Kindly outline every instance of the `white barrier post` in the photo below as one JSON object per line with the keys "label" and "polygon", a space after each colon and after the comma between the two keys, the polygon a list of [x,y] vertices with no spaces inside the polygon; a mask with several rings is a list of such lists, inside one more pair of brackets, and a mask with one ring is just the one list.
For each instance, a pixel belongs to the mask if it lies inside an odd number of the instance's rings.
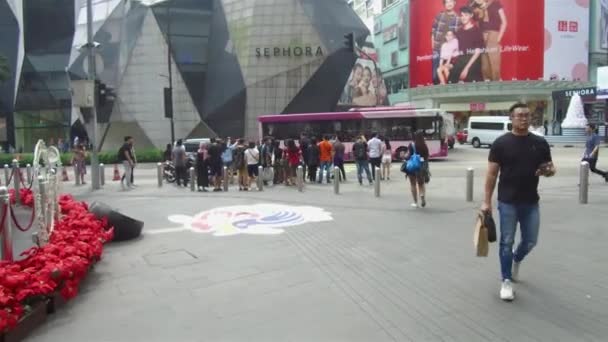
{"label": "white barrier post", "polygon": [[13,181],[15,193],[15,199],[17,204],[21,204],[20,197],[20,185],[21,187],[20,171],[18,162],[15,158],[12,162],[13,172]]}
{"label": "white barrier post", "polygon": [[31,164],[27,164],[26,166],[26,170],[27,180],[26,185],[33,183],[32,174],[32,168]]}
{"label": "white barrier post", "polygon": [[223,191],[226,192],[229,190],[229,183],[228,185],[229,179],[228,170],[227,166],[224,166],[223,169]]}
{"label": "white barrier post", "polygon": [[102,163],[101,162],[99,166],[100,176],[100,185],[103,186],[105,185],[105,165]]}
{"label": "white barrier post", "polygon": [[159,188],[163,186],[163,164],[161,163],[157,163],[157,178],[158,186]]}
{"label": "white barrier post", "polygon": [[2,207],[1,214],[4,218],[4,222],[0,222],[0,228],[2,231],[1,235],[2,241],[1,248],[2,246],[2,260],[12,262],[13,260],[12,229],[10,215],[10,198],[9,193],[7,187],[2,186],[0,189],[0,204]]}
{"label": "white barrier post", "polygon": [[263,191],[264,184],[263,179],[263,168],[262,166],[258,166],[258,172],[257,183],[258,191]]}
{"label": "white barrier post", "polygon": [[4,164],[5,183],[5,184],[8,188],[9,187],[10,179],[10,168],[8,164]]}

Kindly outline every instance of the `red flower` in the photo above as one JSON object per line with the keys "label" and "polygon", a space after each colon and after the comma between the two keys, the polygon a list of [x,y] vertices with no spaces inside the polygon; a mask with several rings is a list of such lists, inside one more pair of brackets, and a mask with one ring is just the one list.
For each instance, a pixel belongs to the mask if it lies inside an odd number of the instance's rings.
{"label": "red flower", "polygon": [[[20,254],[24,259],[14,262],[0,261],[0,333],[10,329],[14,328],[24,313],[24,304],[29,301],[44,296],[48,296],[57,291],[66,299],[71,299],[77,295],[79,286],[90,268],[91,264],[99,260],[103,252],[103,244],[113,239],[113,227],[109,226],[107,220],[99,220],[92,214],[88,212],[88,205],[83,202],[76,202],[71,195],[61,195],[59,201],[60,207],[63,215],[62,219],[56,223],[48,244],[41,248],[35,247],[29,249]],[[20,194],[22,205],[33,206],[33,193],[27,189],[22,189]],[[14,191],[11,192],[11,199],[14,204]]]}

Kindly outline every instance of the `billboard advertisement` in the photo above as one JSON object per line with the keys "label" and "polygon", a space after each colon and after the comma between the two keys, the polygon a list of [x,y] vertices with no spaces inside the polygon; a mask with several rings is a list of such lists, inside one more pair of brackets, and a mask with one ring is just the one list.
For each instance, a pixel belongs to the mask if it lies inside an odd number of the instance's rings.
{"label": "billboard advertisement", "polygon": [[589,2],[570,0],[545,0],[545,7],[544,70],[543,74],[545,79],[554,80],[562,80],[560,79],[588,81],[589,38]]}
{"label": "billboard advertisement", "polygon": [[597,70],[597,84],[596,99],[608,99],[608,66],[604,66],[602,67],[598,67]]}
{"label": "billboard advertisement", "polygon": [[608,0],[599,0],[598,8],[599,10],[598,17],[599,15],[599,29],[597,35],[599,42],[598,46],[602,50],[608,50]]}
{"label": "billboard advertisement", "polygon": [[[478,0],[410,0],[410,37],[421,37],[410,42],[410,87],[437,84],[488,81],[549,79],[556,71],[555,64],[567,69],[568,76],[557,73],[558,77],[572,78],[573,70],[580,61],[587,61],[589,48],[563,48],[579,39],[584,44],[587,38],[578,38],[587,33],[589,11],[588,2],[572,0],[532,0],[522,1]],[[560,56],[545,67],[545,59]],[[577,78],[587,78],[580,72],[576,72]],[[565,32],[563,25],[564,20],[568,24]]]}
{"label": "billboard advertisement", "polygon": [[377,64],[377,55],[373,49],[363,48],[350,74],[339,101],[337,105],[358,106],[367,106],[388,105],[388,99],[387,90],[382,75],[381,71]]}

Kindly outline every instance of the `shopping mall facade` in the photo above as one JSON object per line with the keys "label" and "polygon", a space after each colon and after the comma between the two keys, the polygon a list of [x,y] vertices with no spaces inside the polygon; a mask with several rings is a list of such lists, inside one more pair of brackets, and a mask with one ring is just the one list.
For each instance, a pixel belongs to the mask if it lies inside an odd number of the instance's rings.
{"label": "shopping mall facade", "polygon": [[[548,134],[561,134],[560,124],[566,113],[569,100],[574,93],[581,94],[587,115],[593,121],[602,123],[606,120],[606,100],[597,100],[595,95],[597,67],[608,65],[608,8],[598,0],[585,1],[563,0],[538,0],[522,3],[510,1],[501,1],[507,22],[501,45],[502,64],[498,77],[481,77],[461,83],[438,83],[433,55],[440,57],[440,44],[433,50],[431,37],[437,14],[445,10],[443,1],[401,0],[393,3],[375,18],[373,33],[375,46],[378,51],[379,65],[387,84],[390,104],[410,103],[420,107],[440,108],[455,114],[457,124],[464,127],[470,115],[503,115],[516,100],[528,103],[535,114],[533,123],[538,126],[546,123]],[[460,9],[470,1],[456,0],[454,8],[456,20],[453,24],[461,25]],[[529,16],[544,13],[542,20]],[[456,33],[461,28],[455,26]]]}
{"label": "shopping mall facade", "polygon": [[[107,86],[106,101],[98,109],[98,146],[105,150],[114,150],[126,135],[134,136],[140,147],[163,146],[171,141],[171,120],[165,117],[164,88],[172,88],[175,138],[225,136],[255,138],[258,132],[257,117],[263,114],[333,111],[337,105],[357,57],[344,46],[344,35],[353,31],[361,45],[369,35],[369,30],[344,0],[93,0],[94,22],[94,39],[98,44],[96,63],[98,79]],[[37,139],[72,139],[83,135],[90,119],[88,113],[72,105],[72,90],[77,81],[87,78],[88,62],[82,47],[86,42],[86,0],[0,0],[0,56],[4,56],[5,74],[0,80],[0,143],[29,151]]]}

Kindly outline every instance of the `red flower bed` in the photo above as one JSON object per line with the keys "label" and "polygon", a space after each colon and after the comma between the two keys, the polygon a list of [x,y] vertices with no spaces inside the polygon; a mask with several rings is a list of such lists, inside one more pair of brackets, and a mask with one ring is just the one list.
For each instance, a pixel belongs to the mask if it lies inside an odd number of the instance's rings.
{"label": "red flower bed", "polygon": [[[34,204],[34,195],[32,190],[30,189],[22,188],[24,189],[20,189],[20,197],[21,205],[33,208]],[[10,203],[14,205],[15,203],[16,205],[15,190],[13,189],[9,189],[9,193]]]}
{"label": "red flower bed", "polygon": [[63,216],[55,225],[49,244],[41,248],[34,247],[22,253],[25,259],[15,262],[0,262],[0,334],[16,326],[20,318],[24,315],[26,307],[50,296],[57,291],[67,300],[77,296],[79,285],[86,275],[91,265],[100,260],[103,250],[103,245],[113,238],[113,228],[108,226],[107,220],[98,220],[93,214],[89,213],[87,204],[83,202],[77,202],[69,195],[61,195],[59,203]]}

